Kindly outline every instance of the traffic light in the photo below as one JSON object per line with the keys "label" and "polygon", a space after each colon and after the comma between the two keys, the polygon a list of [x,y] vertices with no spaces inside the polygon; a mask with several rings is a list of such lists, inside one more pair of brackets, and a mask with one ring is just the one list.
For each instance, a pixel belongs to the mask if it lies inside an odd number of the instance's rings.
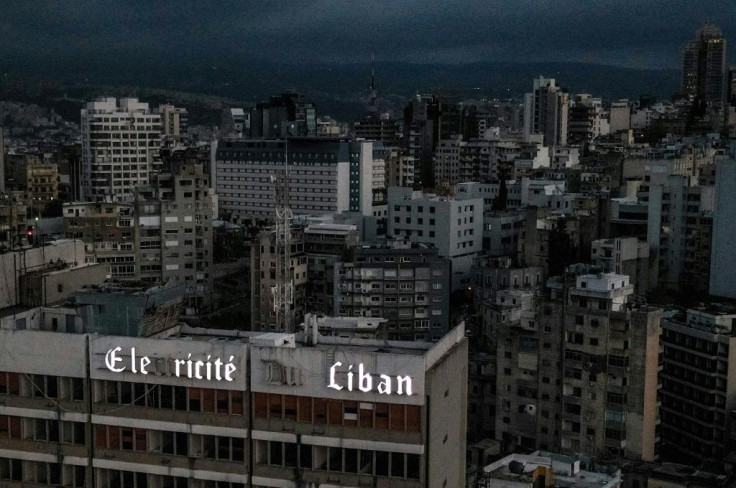
{"label": "traffic light", "polygon": [[34,230],[33,226],[28,226],[27,229],[27,239],[29,244],[31,244],[33,242],[34,234]]}

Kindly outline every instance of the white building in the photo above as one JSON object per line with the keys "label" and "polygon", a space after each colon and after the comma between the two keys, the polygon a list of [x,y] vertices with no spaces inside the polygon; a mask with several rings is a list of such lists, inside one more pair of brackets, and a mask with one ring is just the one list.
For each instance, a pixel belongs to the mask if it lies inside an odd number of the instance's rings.
{"label": "white building", "polygon": [[[351,143],[347,139],[294,137],[288,139],[289,204],[294,215],[322,215],[347,211],[359,212],[367,216],[373,216],[373,192],[374,174],[372,143],[363,141]],[[275,208],[275,191],[272,177],[283,177],[287,162],[285,155],[287,142],[283,140],[244,140],[226,139],[219,142],[215,158],[215,180],[220,212],[229,215],[232,221],[241,221],[253,218],[268,218],[272,216]]]}
{"label": "white building", "polygon": [[81,111],[82,157],[82,194],[86,200],[97,201],[118,201],[131,199],[136,185],[149,183],[151,173],[161,170],[160,154],[161,140],[161,115],[151,111],[147,103],[142,103],[134,98],[100,98],[93,102],[88,102]]}
{"label": "white building", "polygon": [[474,259],[482,250],[483,198],[458,199],[422,193],[408,188],[390,187],[388,191],[388,236],[409,238],[414,242],[421,242],[433,245],[441,257],[449,258],[452,263],[452,290],[460,289],[471,282],[470,270]]}
{"label": "white building", "polygon": [[628,100],[620,100],[611,104],[609,115],[609,129],[612,134],[619,131],[628,131],[631,127],[631,117],[632,119],[631,107]]}

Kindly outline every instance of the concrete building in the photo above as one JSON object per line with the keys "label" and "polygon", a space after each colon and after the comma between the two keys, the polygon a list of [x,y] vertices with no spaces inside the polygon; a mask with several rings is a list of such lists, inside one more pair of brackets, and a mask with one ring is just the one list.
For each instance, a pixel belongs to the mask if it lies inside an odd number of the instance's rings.
{"label": "concrete building", "polygon": [[59,181],[60,179],[57,165],[52,163],[44,163],[37,161],[27,165],[27,175],[26,198],[27,203],[38,216],[49,202],[59,199]]}
{"label": "concrete building", "polygon": [[317,133],[317,118],[315,105],[298,93],[288,92],[277,96],[273,96],[266,102],[257,103],[250,111],[250,133],[248,137],[269,139],[274,138],[283,138],[291,136],[308,137],[315,137]]}
{"label": "concrete building", "polygon": [[467,344],[462,326],[436,344],[354,340],[308,334],[286,335],[180,328],[169,330],[165,340],[18,329],[9,324],[0,331],[0,340],[9,353],[0,356],[1,433],[0,483],[11,488],[47,485],[93,488],[136,487],[236,488],[297,487],[306,482],[318,486],[396,486],[404,488],[462,486],[465,474],[465,408],[467,373]]}
{"label": "concrete building", "polygon": [[593,265],[598,266],[605,272],[628,275],[636,293],[641,296],[645,296],[648,291],[657,285],[650,281],[649,248],[646,242],[639,241],[636,237],[604,239],[593,241],[591,252]]}
{"label": "concrete building", "polygon": [[186,135],[188,128],[188,112],[186,108],[179,107],[169,104],[165,104],[158,107],[158,113],[161,117],[161,127],[162,135],[166,138],[177,140]]}
{"label": "concrete building", "polygon": [[151,185],[136,187],[134,209],[136,220],[133,228],[136,256],[136,279],[151,283],[184,283],[187,290],[187,306],[193,310],[203,310],[211,303],[212,285],[211,267],[213,258],[212,221],[212,202],[209,183],[209,175],[205,174],[201,165],[184,164],[172,166],[171,172],[156,174]]}
{"label": "concrete building", "polygon": [[567,143],[577,145],[588,143],[601,136],[609,133],[609,124],[603,113],[603,104],[601,98],[595,98],[588,94],[576,94],[570,104],[568,118],[568,130]]}
{"label": "concrete building", "polygon": [[695,38],[688,42],[683,51],[682,93],[697,100],[705,106],[712,107],[720,107],[726,102],[726,40],[718,26],[707,24],[696,31]]}
{"label": "concrete building", "polygon": [[278,321],[274,297],[274,293],[279,283],[291,281],[293,285],[292,298],[292,327],[301,323],[306,312],[306,296],[308,276],[308,268],[303,229],[299,226],[292,226],[291,245],[291,257],[290,276],[286,276],[281,266],[277,265],[279,261],[279,251],[276,247],[275,237],[273,228],[262,230],[251,243],[250,264],[251,293],[250,297],[251,311],[251,322],[247,330],[263,331],[290,332],[281,330],[282,326]]}
{"label": "concrete building", "polygon": [[407,155],[402,149],[386,147],[383,155],[385,163],[386,187],[395,186],[413,188],[414,184],[416,163],[415,159],[411,156]]}
{"label": "concrete building", "polygon": [[308,277],[306,295],[308,312],[330,315],[334,314],[335,278],[334,269],[337,262],[348,260],[354,253],[354,249],[358,244],[359,238],[357,229],[355,225],[345,224],[316,223],[308,225],[304,230],[304,244],[307,257],[307,273]]}
{"label": "concrete building", "polygon": [[470,270],[473,260],[482,251],[483,207],[483,200],[479,198],[459,199],[415,192],[408,188],[390,187],[388,191],[388,235],[397,238],[406,238],[416,242],[430,244],[438,249],[439,256],[450,259],[452,266],[452,290],[467,287],[470,282]]}
{"label": "concrete building", "polygon": [[438,256],[437,250],[421,244],[413,244],[407,241],[391,241],[385,246],[361,246],[356,248],[353,262],[337,262],[334,269],[334,315],[356,317],[375,317],[388,319],[381,329],[381,337],[393,340],[438,340],[446,334],[450,327],[450,262]]}
{"label": "concrete building", "polygon": [[[83,203],[76,202],[63,204],[64,233],[67,238],[81,239],[84,252],[82,263],[99,263],[105,265],[111,278],[116,279],[131,279],[136,277],[136,255],[141,246],[136,246],[134,231],[136,221],[133,210],[133,204],[95,202],[97,203]],[[145,232],[135,235],[143,236]]]}
{"label": "concrete building", "polygon": [[401,121],[393,118],[386,114],[368,114],[362,118],[353,122],[352,129],[353,136],[357,140],[364,139],[362,140],[379,142],[386,146],[399,147],[403,145],[403,130]]}
{"label": "concrete building", "polygon": [[631,106],[628,100],[623,99],[615,102],[612,102],[609,111],[609,127],[610,133],[615,133],[621,131],[627,131],[632,128],[631,117],[632,115]]}
{"label": "concrete building", "polygon": [[161,115],[151,111],[147,103],[142,103],[134,98],[100,98],[93,102],[88,102],[81,111],[82,153],[82,182],[84,199],[90,201],[119,201],[132,198],[135,186],[149,183],[151,174],[161,170],[159,152],[161,145]]}
{"label": "concrete building", "polygon": [[221,117],[220,130],[221,133],[224,138],[241,138],[250,136],[251,122],[251,113],[241,108],[228,108],[223,110]]}
{"label": "concrete building", "polygon": [[733,412],[736,407],[736,380],[732,372],[736,354],[736,310],[723,307],[713,306],[687,310],[683,312],[667,312],[662,323],[662,342],[664,346],[661,397],[661,422],[660,427],[663,444],[663,459],[698,466],[722,467],[724,459],[732,449],[730,437],[734,424]]}
{"label": "concrete building", "polygon": [[524,141],[530,141],[532,135],[540,133],[543,137],[544,146],[566,145],[568,134],[568,95],[556,84],[555,79],[548,79],[541,77],[534,80],[532,92],[525,95],[524,100]]}
{"label": "concrete building", "polygon": [[607,472],[588,471],[582,468],[580,458],[544,451],[537,451],[531,454],[512,454],[490,464],[483,468],[482,479],[487,480],[484,486],[491,488],[535,488],[539,487],[552,488],[566,488],[570,487],[583,488],[620,488],[622,484],[621,470],[614,470]]}
{"label": "concrete building", "polygon": [[710,284],[709,291],[711,295],[736,299],[736,256],[733,251],[733,244],[736,240],[736,229],[732,224],[732,214],[736,206],[736,161],[729,159],[717,161],[716,169],[715,204],[713,215],[712,249],[710,264]]}
{"label": "concrete building", "polygon": [[[5,277],[0,282],[0,309],[20,305],[27,306],[53,302],[62,300],[71,294],[75,288],[85,284],[99,283],[99,268],[93,270],[84,266],[84,247],[82,241],[75,239],[62,239],[36,247],[29,246],[0,254],[0,270]],[[79,283],[68,283],[72,279],[78,279]]]}
{"label": "concrete building", "polygon": [[[367,215],[372,215],[373,154],[371,142],[352,143],[344,139],[290,137],[288,141],[289,155],[289,203],[294,215],[322,215],[347,211],[355,208]],[[217,146],[215,169],[216,187],[221,215],[229,216],[231,221],[241,222],[255,218],[270,218],[274,210],[274,191],[271,177],[283,173],[285,165],[285,150],[286,144],[284,140],[223,140]]]}
{"label": "concrete building", "polygon": [[575,452],[652,461],[657,459],[659,438],[658,391],[661,386],[658,379],[660,350],[661,310],[652,307],[636,306],[631,299],[633,288],[627,276],[608,273],[595,275],[577,275],[573,285],[566,290],[559,282],[553,282],[551,300],[564,300],[566,304],[562,317],[563,334],[561,420],[561,448]]}
{"label": "concrete building", "polygon": [[549,297],[537,302],[532,294],[519,289],[497,293],[495,305],[497,374],[496,436],[508,447],[552,449],[598,457],[655,460],[657,456],[658,430],[658,373],[660,310],[635,304],[630,298],[633,290],[627,276],[612,274],[577,274],[572,269],[565,279],[548,280]]}

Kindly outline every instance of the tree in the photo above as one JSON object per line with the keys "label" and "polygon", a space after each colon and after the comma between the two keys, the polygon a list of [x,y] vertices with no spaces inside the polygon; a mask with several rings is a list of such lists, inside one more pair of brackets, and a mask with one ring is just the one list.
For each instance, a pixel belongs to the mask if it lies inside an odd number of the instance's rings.
{"label": "tree", "polygon": [[507,206],[508,195],[508,191],[506,181],[506,176],[505,172],[501,172],[500,181],[499,194],[493,199],[491,207],[492,211],[501,211],[506,210]]}

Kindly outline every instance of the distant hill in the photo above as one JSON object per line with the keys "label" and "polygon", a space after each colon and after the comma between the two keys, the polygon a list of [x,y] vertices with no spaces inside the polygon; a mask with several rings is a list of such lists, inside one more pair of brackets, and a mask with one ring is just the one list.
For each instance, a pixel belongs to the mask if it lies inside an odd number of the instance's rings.
{"label": "distant hill", "polygon": [[[85,95],[103,87],[139,87],[193,94],[211,95],[228,99],[255,102],[282,91],[295,89],[317,102],[319,114],[329,114],[341,120],[350,120],[363,112],[362,100],[366,93],[371,70],[367,63],[344,64],[296,65],[226,60],[106,59],[91,61],[39,58],[33,59],[0,59],[2,74],[0,81],[3,97],[10,94],[7,89],[9,80],[16,80],[12,85],[14,90],[23,89],[23,83],[37,83],[62,89],[74,86],[75,95]],[[376,64],[378,88],[382,96],[394,100],[401,100],[415,93],[436,90],[457,98],[474,97],[515,98],[530,90],[533,78],[541,75],[555,78],[572,93],[590,93],[610,100],[625,97],[634,99],[643,94],[653,94],[660,98],[667,98],[679,90],[679,73],[675,70],[642,70],[594,64],[572,63],[521,63],[417,64],[388,62]]]}

